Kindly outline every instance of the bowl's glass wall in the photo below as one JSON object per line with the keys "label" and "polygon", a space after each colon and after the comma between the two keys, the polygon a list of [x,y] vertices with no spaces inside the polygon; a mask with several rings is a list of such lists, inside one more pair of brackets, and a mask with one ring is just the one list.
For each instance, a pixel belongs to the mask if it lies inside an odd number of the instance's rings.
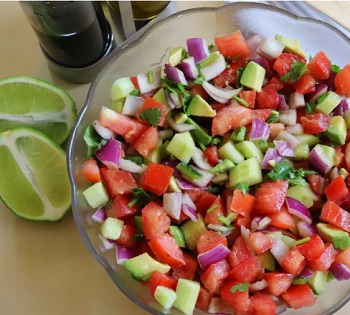
{"label": "bowl's glass wall", "polygon": [[[311,55],[323,49],[333,62],[343,67],[350,59],[350,41],[343,35],[325,23],[298,18],[283,11],[266,5],[250,3],[234,3],[215,9],[210,8],[190,10],[183,12],[157,23],[144,34],[136,42],[115,51],[110,61],[91,86],[86,104],[81,113],[70,140],[68,158],[69,169],[73,186],[73,212],[77,226],[85,244],[107,271],[118,287],[136,303],[154,314],[163,314],[152,308],[154,301],[150,296],[147,288],[143,287],[130,277],[123,267],[118,266],[115,261],[115,254],[113,250],[105,251],[98,237],[99,229],[99,224],[93,222],[89,219],[93,211],[87,204],[81,192],[88,186],[83,179],[80,170],[82,164],[86,157],[86,146],[83,140],[83,132],[90,123],[97,118],[100,106],[110,106],[110,86],[117,78],[134,75],[147,71],[150,65],[164,61],[167,50],[172,47],[179,46],[185,46],[185,39],[192,37],[203,37],[207,39],[208,44],[212,42],[215,35],[226,34],[239,29],[247,36],[253,33],[258,33],[266,37],[272,37],[277,33],[300,41],[307,55]],[[289,310],[284,314],[331,314],[345,302],[350,292],[350,282],[341,282],[333,281],[327,288],[324,294],[319,297],[317,304],[310,308],[296,311]],[[205,314],[197,309],[194,314],[198,315]],[[181,314],[175,310],[170,314]]]}

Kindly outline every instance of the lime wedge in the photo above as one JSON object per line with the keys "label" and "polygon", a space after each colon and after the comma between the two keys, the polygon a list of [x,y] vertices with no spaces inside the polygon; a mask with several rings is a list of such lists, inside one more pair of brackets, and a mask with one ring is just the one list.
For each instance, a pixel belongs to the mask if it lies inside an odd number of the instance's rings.
{"label": "lime wedge", "polygon": [[71,97],[64,91],[56,86],[49,83],[32,77],[22,76],[17,76],[13,77],[8,77],[0,80],[0,132],[20,127],[29,127],[41,131],[58,144],[62,144],[68,137],[75,121],[76,117],[76,108],[75,103]]}
{"label": "lime wedge", "polygon": [[30,128],[18,128],[0,133],[0,197],[11,211],[19,216],[28,220],[47,221],[55,221],[60,220],[70,207],[71,203],[71,188],[68,176],[65,151],[55,143],[42,133]]}

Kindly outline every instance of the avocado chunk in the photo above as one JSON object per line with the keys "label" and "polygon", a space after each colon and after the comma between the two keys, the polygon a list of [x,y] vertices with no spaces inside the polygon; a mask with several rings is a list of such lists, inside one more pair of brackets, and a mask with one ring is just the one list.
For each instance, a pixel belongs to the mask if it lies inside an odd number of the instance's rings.
{"label": "avocado chunk", "polygon": [[266,70],[261,66],[255,62],[251,61],[247,64],[247,65],[243,72],[240,82],[243,86],[248,87],[258,92],[260,92],[262,87],[266,72]]}
{"label": "avocado chunk", "polygon": [[315,107],[315,111],[318,112],[320,112],[328,115],[329,114],[337,107],[341,100],[340,96],[334,92],[333,91],[329,91],[324,99]]}
{"label": "avocado chunk", "polygon": [[183,234],[178,226],[172,225],[169,229],[169,234],[174,237],[175,240],[178,245],[182,248],[186,248],[187,247],[186,244]]}
{"label": "avocado chunk", "polygon": [[172,66],[177,66],[182,60],[185,50],[183,47],[174,47],[176,48],[172,48],[169,52],[169,64]]}
{"label": "avocado chunk", "polygon": [[135,89],[134,85],[129,77],[124,77],[117,79],[112,85],[110,92],[110,96],[112,101],[121,99],[127,97],[131,91]]}
{"label": "avocado chunk", "polygon": [[166,150],[180,160],[185,163],[189,162],[195,150],[195,144],[190,133],[188,132],[181,132],[183,133],[178,133],[174,135],[174,136],[168,144],[166,148]]}
{"label": "avocado chunk", "polygon": [[123,262],[123,266],[129,271],[133,278],[142,281],[148,281],[151,277],[154,271],[159,271],[162,273],[167,273],[170,269],[170,265],[160,263],[154,259],[147,253],[142,254],[134,257]]}
{"label": "avocado chunk", "polygon": [[245,182],[249,183],[249,187],[250,186],[261,183],[262,181],[262,172],[260,167],[260,163],[258,161],[255,157],[252,157],[237,165],[229,171],[229,185],[230,187],[234,187],[241,183]]}
{"label": "avocado chunk", "polygon": [[213,117],[216,115],[216,111],[212,109],[212,107],[198,94],[196,94],[191,100],[188,106],[187,111],[187,115],[191,116],[208,117]]}
{"label": "avocado chunk", "polygon": [[191,131],[191,134],[199,141],[206,146],[207,145],[212,141],[212,137],[199,125],[195,122],[195,121],[188,117],[186,121],[186,123],[193,125],[196,129]]}
{"label": "avocado chunk", "polygon": [[307,282],[311,288],[314,292],[314,293],[318,295],[322,294],[326,287],[328,275],[328,271],[315,271],[314,275],[310,278]]}
{"label": "avocado chunk", "polygon": [[275,260],[273,256],[270,252],[271,251],[267,251],[263,253],[258,255],[257,256],[260,262],[264,269],[268,270],[269,271],[275,271]]}
{"label": "avocado chunk", "polygon": [[305,206],[309,208],[313,206],[314,202],[319,200],[319,197],[313,192],[312,188],[308,185],[304,187],[303,186],[295,185],[296,186],[289,187],[287,192],[287,196],[298,200],[304,204]]}
{"label": "avocado chunk", "polygon": [[304,58],[306,58],[306,55],[301,46],[300,42],[296,40],[290,39],[277,34],[275,37],[276,40],[280,43],[285,46],[284,51],[296,54]]}
{"label": "avocado chunk", "polygon": [[322,223],[318,223],[317,225],[317,229],[322,239],[326,242],[331,242],[335,248],[337,248],[343,250],[349,247],[350,247],[350,238],[348,233],[338,228],[328,224]]}
{"label": "avocado chunk", "polygon": [[156,100],[165,106],[166,106],[166,113],[169,113],[172,109],[169,105],[165,95],[165,92],[163,88],[160,88],[153,96],[152,98]]}
{"label": "avocado chunk", "polygon": [[330,120],[330,124],[328,128],[325,133],[325,134],[330,140],[339,145],[344,145],[345,143],[347,132],[347,128],[346,123],[343,117],[341,116],[332,116]]}

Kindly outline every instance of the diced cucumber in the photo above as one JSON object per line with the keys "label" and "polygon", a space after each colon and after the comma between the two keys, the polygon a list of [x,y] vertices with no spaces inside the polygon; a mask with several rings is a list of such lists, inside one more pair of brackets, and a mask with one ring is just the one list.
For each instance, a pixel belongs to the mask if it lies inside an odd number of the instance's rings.
{"label": "diced cucumber", "polygon": [[264,156],[260,149],[252,142],[250,141],[243,141],[241,142],[236,144],[235,146],[238,151],[247,159],[255,157],[258,161],[260,164],[262,161]]}
{"label": "diced cucumber", "polygon": [[134,218],[135,223],[136,227],[137,230],[142,233],[144,232],[142,222],[142,216],[140,215],[135,215]]}
{"label": "diced cucumber", "polygon": [[195,169],[189,165],[182,162],[180,162],[176,167],[176,169],[180,171],[184,176],[188,177],[193,180],[201,178],[203,175]]}
{"label": "diced cucumber", "polygon": [[215,184],[225,184],[228,180],[229,179],[228,172],[224,172],[216,174],[215,175],[212,180],[212,183]]}
{"label": "diced cucumber", "polygon": [[309,134],[302,134],[300,135],[295,135],[295,136],[301,143],[302,144],[308,144],[309,146],[313,146],[319,143],[320,143],[320,139],[316,136]]}
{"label": "diced cucumber", "polygon": [[282,240],[285,244],[290,249],[294,247],[295,239],[294,239],[291,237],[283,234],[282,236]]}
{"label": "diced cucumber", "polygon": [[112,84],[110,92],[110,96],[112,101],[121,99],[127,97],[131,91],[132,91],[136,88],[129,77],[123,77],[118,79]]}
{"label": "diced cucumber", "polygon": [[161,286],[157,286],[157,287],[154,293],[154,296],[158,303],[168,310],[169,309],[172,307],[177,297],[177,295],[175,291],[167,287]]}
{"label": "diced cucumber", "polygon": [[185,163],[189,162],[195,150],[195,144],[190,133],[188,132],[184,132],[175,134],[167,146],[166,149],[169,153],[173,155],[181,161]]}
{"label": "diced cucumber", "polygon": [[160,162],[162,159],[163,153],[165,149],[164,149],[162,140],[160,139],[159,138],[157,145],[150,153],[146,158],[149,162],[156,163],[160,163]]}
{"label": "diced cucumber", "polygon": [[108,217],[101,225],[101,232],[102,236],[108,239],[115,240],[116,240],[120,237],[124,223],[124,221],[112,217]]}
{"label": "diced cucumber", "polygon": [[175,122],[176,124],[185,123],[188,118],[188,117],[185,113],[181,112],[180,112],[176,114],[175,117]]}
{"label": "diced cucumber", "polygon": [[320,112],[328,115],[329,114],[336,108],[339,103],[340,103],[341,99],[339,95],[332,91],[329,91],[326,97],[319,103],[317,105],[315,108],[316,113],[317,112]]}
{"label": "diced cucumber", "polygon": [[125,154],[124,160],[125,159],[129,160],[135,163],[140,166],[142,165],[143,161],[143,156],[142,156],[138,154]]}
{"label": "diced cucumber", "polygon": [[89,187],[85,190],[82,193],[88,203],[92,208],[96,208],[102,205],[107,203],[109,201],[109,197],[105,188],[102,182],[98,182]]}
{"label": "diced cucumber", "polygon": [[188,247],[192,250],[196,249],[197,243],[200,236],[207,231],[205,223],[203,218],[199,213],[197,221],[188,221],[181,226],[180,228],[183,234],[185,240]]}
{"label": "diced cucumber", "polygon": [[345,143],[347,132],[347,126],[345,121],[343,117],[341,116],[332,116],[330,120],[330,124],[328,128],[325,133],[325,137],[326,136],[333,142],[338,145],[344,145]]}
{"label": "diced cucumber", "polygon": [[274,147],[274,144],[271,142],[269,142],[265,140],[256,140],[252,142],[260,149],[258,150],[262,151],[264,153],[266,153],[268,149]]}
{"label": "diced cucumber", "polygon": [[229,140],[218,149],[218,152],[221,159],[227,159],[231,161],[235,164],[238,164],[243,162],[244,160],[244,156],[238,151],[233,142],[234,141]]}
{"label": "diced cucumber", "polygon": [[241,163],[237,165],[229,171],[229,183],[230,187],[234,187],[240,183],[244,182],[248,182],[250,186],[261,183],[262,181],[262,172],[260,166],[260,164],[257,159],[253,157],[253,158],[248,159]]}
{"label": "diced cucumber", "polygon": [[314,274],[307,282],[315,294],[319,295],[325,290],[327,282],[328,272],[329,271],[315,271]]}
{"label": "diced cucumber", "polygon": [[334,148],[326,145],[319,144],[318,146],[322,147],[323,150],[327,158],[332,162],[333,162],[333,166],[334,166],[334,162],[335,158],[336,155],[335,150]]}
{"label": "diced cucumber", "polygon": [[123,99],[113,100],[112,99],[111,104],[110,109],[111,109],[120,114],[122,114],[124,106],[125,100],[125,98],[121,98]]}
{"label": "diced cucumber", "polygon": [[178,245],[182,248],[186,248],[187,247],[184,236],[180,228],[177,226],[172,225],[169,229],[169,234],[174,237],[175,240]]}
{"label": "diced cucumber", "polygon": [[289,197],[291,197],[298,200],[303,203],[303,204],[309,208],[313,206],[314,202],[319,200],[319,198],[313,191],[309,184],[305,187],[297,185],[288,188],[287,195]]}
{"label": "diced cucumber", "polygon": [[176,293],[177,297],[173,305],[187,315],[192,315],[194,309],[196,304],[200,289],[200,285],[198,282],[190,280],[180,278],[178,281],[176,289]]}
{"label": "diced cucumber", "polygon": [[192,119],[188,117],[186,121],[186,123],[187,123],[194,126],[196,129],[191,131],[191,134],[197,139],[205,146],[206,146],[212,141],[212,137],[199,125],[193,120]]}
{"label": "diced cucumber", "polygon": [[308,158],[310,154],[310,149],[309,145],[305,143],[302,143],[295,147],[293,151],[296,159],[300,160],[304,159],[308,159]]}
{"label": "diced cucumber", "polygon": [[269,251],[265,251],[264,253],[260,254],[257,256],[263,267],[265,269],[269,271],[275,271],[275,260],[273,256]]}
{"label": "diced cucumber", "polygon": [[211,169],[212,174],[213,173],[216,173],[225,172],[231,169],[235,166],[230,160],[226,159],[224,160],[216,165],[216,166]]}

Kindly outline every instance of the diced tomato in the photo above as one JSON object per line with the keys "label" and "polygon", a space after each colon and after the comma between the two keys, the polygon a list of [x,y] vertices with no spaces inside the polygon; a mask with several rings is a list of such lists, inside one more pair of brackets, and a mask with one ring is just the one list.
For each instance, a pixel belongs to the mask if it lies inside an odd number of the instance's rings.
{"label": "diced tomato", "polygon": [[245,241],[242,236],[238,236],[233,245],[231,248],[230,254],[228,256],[230,263],[232,268],[234,268],[244,261],[251,257],[252,255]]}
{"label": "diced tomato", "polygon": [[274,85],[267,85],[263,87],[261,91],[257,93],[256,98],[256,108],[259,109],[275,109],[278,107],[279,103],[279,97],[276,89]]}
{"label": "diced tomato", "polygon": [[204,191],[200,189],[188,189],[190,190],[186,190],[186,193],[194,203],[197,202],[197,201]]}
{"label": "diced tomato", "polygon": [[176,279],[180,279],[180,278],[184,279],[193,280],[196,274],[197,269],[199,264],[197,259],[191,255],[185,252],[183,252],[183,256],[185,261],[185,265],[177,268],[173,268],[173,275]]}
{"label": "diced tomato", "polygon": [[250,56],[250,50],[240,30],[228,35],[216,37],[214,39],[215,44],[222,55],[227,58],[234,59],[245,59]]}
{"label": "diced tomato", "polygon": [[350,247],[346,249],[339,252],[335,258],[334,263],[341,263],[345,265],[350,268]]}
{"label": "diced tomato", "polygon": [[107,208],[106,213],[107,217],[111,217],[124,220],[122,219],[136,215],[141,210],[136,206],[138,205],[132,205],[134,206],[130,207],[128,205],[131,200],[132,199],[128,196],[122,195],[117,195],[113,200],[112,204]]}
{"label": "diced tomato", "polygon": [[327,201],[323,206],[320,218],[324,221],[344,230],[348,232],[350,232],[350,213],[346,211],[332,201]]}
{"label": "diced tomato", "polygon": [[186,264],[185,262],[182,250],[180,248],[176,242],[174,238],[167,233],[165,233],[153,238],[149,241],[149,245],[156,257],[158,261],[167,264],[173,268],[178,268]]}
{"label": "diced tomato", "polygon": [[325,246],[325,251],[319,256],[315,259],[308,262],[308,264],[311,268],[315,270],[324,271],[328,270],[331,265],[334,261],[336,256],[336,252],[332,244],[326,243]]}
{"label": "diced tomato", "polygon": [[223,283],[224,279],[229,275],[231,268],[231,267],[229,263],[226,259],[224,259],[211,265],[207,268],[201,276],[200,278],[205,288],[209,290],[211,292],[215,292],[220,288]]}
{"label": "diced tomato", "polygon": [[104,168],[100,168],[100,172],[102,180],[104,183],[110,197],[113,198],[120,194],[127,194],[131,193],[131,189],[137,187],[137,183],[132,176],[131,173],[121,170]]}
{"label": "diced tomato", "polygon": [[132,82],[136,90],[140,90],[140,88],[138,84],[138,81],[136,76],[132,76],[131,78],[130,76],[130,79]]}
{"label": "diced tomato", "polygon": [[195,84],[189,88],[190,95],[193,97],[194,96],[198,94],[200,96],[205,100],[208,98],[208,94],[205,90],[202,85],[196,84]]}
{"label": "diced tomato", "polygon": [[265,273],[264,278],[266,280],[267,284],[267,290],[272,294],[275,296],[278,296],[283,293],[289,288],[293,281],[294,277],[292,274],[280,272],[267,272],[269,273]]}
{"label": "diced tomato", "polygon": [[270,138],[273,139],[277,136],[280,131],[285,130],[285,125],[282,123],[269,123],[270,131]]}
{"label": "diced tomato", "polygon": [[241,292],[238,290],[234,290],[234,287],[240,284],[240,282],[238,281],[227,281],[222,285],[221,292],[221,296],[223,300],[234,308],[234,312],[247,311],[249,306],[249,294],[248,290]]}
{"label": "diced tomato", "polygon": [[139,233],[137,229],[129,225],[125,224],[124,223],[120,236],[116,242],[121,245],[128,247],[132,247],[136,246],[138,242],[135,240],[134,239],[134,235]]}
{"label": "diced tomato", "polygon": [[316,80],[315,79],[311,74],[307,73],[303,75],[302,75],[300,79],[293,83],[293,87],[294,87],[296,91],[302,94],[310,93],[315,91]]}
{"label": "diced tomato", "polygon": [[325,188],[325,192],[327,199],[336,203],[339,204],[349,195],[349,192],[345,182],[342,176],[338,175],[335,179],[331,181],[329,185]]}
{"label": "diced tomato", "polygon": [[244,90],[240,92],[238,96],[249,104],[248,107],[248,108],[253,109],[255,107],[256,95],[256,91],[254,90]]}
{"label": "diced tomato", "polygon": [[253,110],[253,119],[255,118],[265,122],[269,117],[271,114],[271,109],[257,109]]}
{"label": "diced tomato", "polygon": [[323,51],[320,51],[312,58],[308,65],[308,69],[311,74],[313,75],[316,80],[321,80],[328,79],[330,75],[330,72],[331,62],[327,56]]}
{"label": "diced tomato", "polygon": [[278,180],[276,181],[266,182],[260,185],[260,186],[257,190],[255,197],[256,197],[255,202],[255,209],[258,213],[269,214],[275,213],[279,211],[284,203],[287,193],[288,186],[288,182],[284,180]]}
{"label": "diced tomato", "polygon": [[336,90],[337,93],[342,96],[350,97],[350,64],[347,64],[340,72],[336,74],[334,82]]}
{"label": "diced tomato", "polygon": [[206,312],[208,311],[208,306],[209,308],[210,301],[213,296],[213,293],[201,286],[200,289],[197,300],[196,305],[196,307]]}
{"label": "diced tomato", "polygon": [[310,306],[312,305],[316,302],[316,298],[312,290],[309,286],[308,284],[301,284],[299,285],[291,285],[286,292],[282,294],[283,299],[285,300],[288,305],[294,309],[298,309],[304,307]]}
{"label": "diced tomato", "polygon": [[276,313],[276,305],[274,301],[270,295],[262,293],[258,293],[250,297],[249,314],[254,315],[275,315]]}
{"label": "diced tomato", "polygon": [[282,229],[289,229],[294,227],[295,226],[295,222],[292,215],[289,213],[285,204],[283,204],[279,212],[274,213],[269,216],[271,220],[269,224],[277,228]]}
{"label": "diced tomato", "polygon": [[100,170],[99,172],[99,167],[96,160],[92,158],[91,158],[83,162],[83,164],[81,170],[82,174],[86,180],[87,181],[90,183],[96,183],[101,181]]}
{"label": "diced tomato", "polygon": [[[334,146],[335,154],[334,162],[334,166],[336,166],[339,168],[346,168],[345,161],[345,146]],[[346,143],[348,142],[347,140]]]}
{"label": "diced tomato", "polygon": [[149,248],[148,241],[144,238],[140,238],[142,239],[138,242],[137,246],[134,247],[134,252],[135,256],[136,256],[140,255],[144,253],[148,253],[152,258],[156,259],[154,254],[150,247]]}
{"label": "diced tomato", "polygon": [[302,125],[305,133],[312,134],[317,134],[325,131],[328,129],[330,122],[330,116],[322,113],[319,113],[315,114],[307,115],[305,116],[300,118],[300,122]]}
{"label": "diced tomato", "polygon": [[246,62],[242,60],[237,60],[229,63],[227,68],[217,76],[213,79],[215,87],[216,86],[222,88],[226,87],[230,85],[234,85],[236,84],[237,76],[237,72],[238,68],[246,65]]}
{"label": "diced tomato", "polygon": [[224,135],[227,131],[241,127],[247,125],[251,123],[253,118],[252,114],[252,110],[243,106],[239,105],[228,105],[219,110],[216,115],[213,119],[212,124],[212,136],[220,135]]}
{"label": "diced tomato", "polygon": [[313,191],[319,195],[322,195],[324,191],[325,185],[325,180],[321,175],[317,174],[311,174],[307,176],[307,179],[310,184]]}
{"label": "diced tomato", "polygon": [[161,103],[158,101],[150,97],[147,97],[144,101],[140,109],[140,114],[146,110],[151,110],[160,112],[161,114],[159,118],[159,122],[158,122],[157,126],[163,126],[165,121],[166,111],[166,106]]}
{"label": "diced tomato", "polygon": [[292,53],[281,53],[277,59],[275,61],[273,65],[273,67],[281,77],[283,75],[285,74],[291,70],[294,60],[298,60],[302,62],[305,62],[304,58]]}
{"label": "diced tomato", "polygon": [[142,210],[142,224],[144,231],[145,238],[149,240],[154,238],[168,231],[170,226],[170,219],[164,209],[164,208],[152,201],[151,200]]}
{"label": "diced tomato", "polygon": [[279,77],[277,76],[275,76],[270,79],[270,80],[267,84],[267,85],[271,85],[275,86],[276,90],[279,91],[283,89],[285,85],[285,82],[281,81]]}
{"label": "diced tomato", "polygon": [[161,164],[153,163],[149,163],[148,167],[143,177],[142,176],[141,186],[144,190],[155,193],[156,195],[160,196],[165,193],[169,185],[174,169],[170,167]]}
{"label": "diced tomato", "polygon": [[210,165],[213,166],[217,165],[219,163],[220,157],[219,155],[217,146],[213,145],[209,146],[203,151],[204,156],[207,160]]}
{"label": "diced tomato", "polygon": [[234,220],[234,225],[237,229],[241,227],[242,226],[250,226],[251,224],[252,218],[249,216],[243,217],[245,216],[239,215],[235,221]]}
{"label": "diced tomato", "polygon": [[134,145],[134,147],[142,156],[146,157],[156,148],[158,143],[159,137],[158,129],[154,127],[151,126],[140,135],[133,145]]}
{"label": "diced tomato", "polygon": [[308,260],[313,260],[320,256],[325,250],[325,246],[323,241],[319,235],[315,234],[310,237],[310,241],[304,243],[297,246],[299,252]]}
{"label": "diced tomato", "polygon": [[223,225],[223,222],[218,219],[222,216],[225,216],[225,213],[223,205],[221,200],[221,196],[217,196],[213,203],[212,203],[210,207],[210,211],[206,213],[205,218],[206,219],[204,219],[207,224],[214,224]]}
{"label": "diced tomato", "polygon": [[220,244],[221,244],[227,247],[227,238],[218,232],[212,230],[208,230],[199,237],[197,244],[197,250],[198,254],[203,253],[215,247]]}
{"label": "diced tomato", "polygon": [[236,213],[245,217],[249,216],[252,211],[254,206],[255,198],[254,196],[248,193],[244,194],[241,190],[237,189],[233,192],[232,200],[230,206],[230,210]]}
{"label": "diced tomato", "polygon": [[293,274],[291,275],[297,276],[301,273],[304,268],[306,264],[306,260],[304,256],[300,253],[298,249],[294,247],[294,248],[291,249],[283,260],[281,265],[283,269],[284,270],[288,273]]}
{"label": "diced tomato", "polygon": [[257,256],[253,256],[245,260],[235,267],[233,268],[229,275],[229,279],[232,280],[236,280],[240,282],[247,282],[251,283],[253,282],[261,279],[264,273],[264,270],[262,266],[260,261]]}
{"label": "diced tomato", "polygon": [[156,272],[153,272],[151,277],[148,283],[151,295],[153,296],[155,291],[158,286],[161,286],[169,288],[174,290],[176,289],[177,281],[172,277],[166,274],[164,274],[159,271],[154,271]]}
{"label": "diced tomato", "polygon": [[270,249],[271,249],[275,242],[275,239],[271,237],[264,234],[264,233],[257,231],[259,232],[254,232],[250,234],[249,239],[250,244],[253,249],[258,255]]}

